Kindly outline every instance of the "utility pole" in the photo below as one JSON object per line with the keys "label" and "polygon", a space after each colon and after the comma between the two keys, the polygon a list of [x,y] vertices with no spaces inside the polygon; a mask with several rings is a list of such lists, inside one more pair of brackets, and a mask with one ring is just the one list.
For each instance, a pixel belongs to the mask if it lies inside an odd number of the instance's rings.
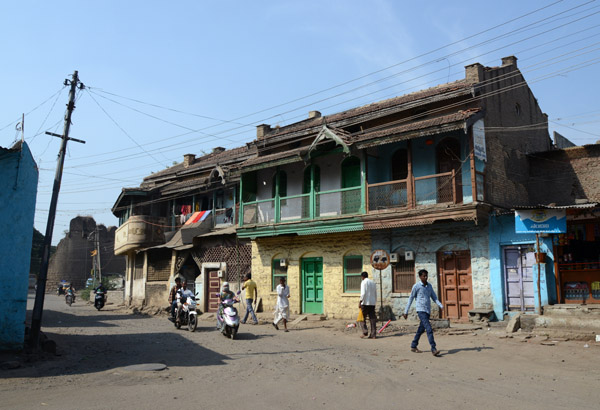
{"label": "utility pole", "polygon": [[100,247],[99,229],[96,226],[95,233],[95,244],[97,252],[97,256],[96,265],[97,267],[99,284],[102,284],[101,262]]}
{"label": "utility pole", "polygon": [[69,138],[69,133],[72,113],[75,107],[75,94],[77,88],[84,89],[84,84],[79,81],[78,72],[74,71],[72,80],[65,79],[64,85],[70,85],[69,100],[66,113],[63,133],[62,135],[46,132],[49,135],[61,138],[62,140],[57,162],[57,166],[55,176],[44,241],[42,258],[40,270],[38,277],[36,295],[32,317],[30,339],[30,346],[36,349],[39,345],[39,336],[40,332],[49,261],[49,256],[56,211],[62,176],[67,143],[68,139],[76,142],[85,143],[85,141],[73,138]]}

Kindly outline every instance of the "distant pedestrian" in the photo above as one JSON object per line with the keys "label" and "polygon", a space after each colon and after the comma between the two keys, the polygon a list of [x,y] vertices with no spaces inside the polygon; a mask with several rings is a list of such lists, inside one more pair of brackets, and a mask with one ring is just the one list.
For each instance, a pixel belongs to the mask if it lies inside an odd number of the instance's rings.
{"label": "distant pedestrian", "polygon": [[175,284],[171,289],[169,294],[169,298],[168,300],[171,307],[171,316],[174,320],[175,318],[175,312],[177,305],[177,292],[181,287],[181,278],[176,276],[175,280]]}
{"label": "distant pedestrian", "polygon": [[[362,279],[361,284],[361,292],[359,304],[359,307],[362,311],[364,320],[360,322],[362,330],[361,338],[365,338],[376,339],[376,318],[375,309],[377,298],[375,282],[368,278],[368,273],[363,271],[361,274]],[[370,335],[368,332],[366,321],[367,317],[369,318],[370,326]]]}
{"label": "distant pedestrian", "polygon": [[241,323],[245,324],[247,320],[249,315],[251,315],[253,320],[253,324],[259,324],[253,308],[253,301],[258,300],[257,291],[257,286],[255,282],[251,278],[251,274],[247,273],[245,277],[245,281],[242,287],[246,292],[246,313]]}
{"label": "distant pedestrian", "polygon": [[430,299],[438,305],[440,309],[443,309],[443,305],[438,299],[431,285],[427,282],[428,276],[428,271],[423,269],[418,272],[420,281],[413,286],[403,317],[407,318],[408,312],[413,300],[416,300],[416,309],[420,322],[419,326],[411,345],[411,352],[422,353],[417,347],[421,336],[426,330],[431,349],[433,356],[439,356],[440,352],[437,350],[432,328],[430,323],[431,305]]}
{"label": "distant pedestrian", "polygon": [[288,332],[287,326],[287,322],[289,315],[289,306],[290,290],[286,283],[286,279],[282,277],[280,279],[280,283],[276,288],[278,297],[276,306],[275,311],[275,316],[274,320],[273,325],[275,329],[279,330],[278,323],[283,320],[285,332]]}

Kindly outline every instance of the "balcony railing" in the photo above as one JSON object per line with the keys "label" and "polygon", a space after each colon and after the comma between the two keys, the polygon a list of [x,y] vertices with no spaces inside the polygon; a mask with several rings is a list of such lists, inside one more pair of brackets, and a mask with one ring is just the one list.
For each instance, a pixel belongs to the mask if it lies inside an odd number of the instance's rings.
{"label": "balcony railing", "polygon": [[454,171],[438,174],[374,184],[367,184],[367,190],[368,212],[374,212],[397,209],[427,206],[443,203],[457,203],[462,202],[462,191],[458,180],[461,175]]}
{"label": "balcony railing", "polygon": [[298,221],[341,216],[362,213],[361,187],[348,188],[318,192],[314,194],[304,194],[242,203],[242,225],[256,225]]}
{"label": "balcony railing", "polygon": [[[306,194],[248,202],[241,204],[243,217],[242,225],[255,225],[327,218],[364,213],[374,213],[389,210],[425,207],[443,203],[454,204],[463,202],[462,181],[462,174],[454,171],[437,174],[366,185],[366,207],[363,206],[362,199],[361,187],[356,187],[317,192],[313,194]],[[476,177],[477,200],[482,200],[485,186],[484,173],[477,172]]]}

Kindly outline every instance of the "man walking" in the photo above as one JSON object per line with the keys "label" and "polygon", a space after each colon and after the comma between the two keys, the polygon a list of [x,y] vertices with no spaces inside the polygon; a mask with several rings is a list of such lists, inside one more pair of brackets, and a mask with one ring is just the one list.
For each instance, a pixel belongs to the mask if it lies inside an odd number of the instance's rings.
{"label": "man walking", "polygon": [[253,320],[253,324],[259,324],[253,308],[253,304],[254,300],[258,300],[257,293],[257,287],[255,282],[251,278],[251,273],[247,273],[245,277],[245,281],[242,287],[246,292],[246,313],[241,323],[245,324],[248,318],[249,314],[251,314]]}
{"label": "man walking", "polygon": [[438,299],[431,285],[427,282],[428,278],[428,274],[427,270],[423,269],[418,272],[420,281],[413,286],[403,317],[406,319],[411,304],[416,298],[416,309],[420,322],[419,326],[411,345],[411,352],[422,353],[417,347],[421,336],[426,330],[431,349],[433,356],[439,356],[440,352],[437,350],[430,321],[431,305],[430,299],[434,301],[442,310],[444,306]]}
{"label": "man walking", "polygon": [[[374,281],[368,278],[368,273],[364,271],[360,274],[362,278],[361,283],[361,292],[359,304],[359,308],[361,309],[365,320],[361,322],[362,333],[361,338],[365,338],[376,339],[376,320],[375,307],[377,298],[376,291],[376,286]],[[366,323],[367,316],[369,318],[370,326],[370,334],[368,334]]]}
{"label": "man walking", "polygon": [[277,304],[275,310],[275,316],[273,324],[276,330],[279,330],[278,324],[282,319],[284,324],[285,332],[288,332],[287,325],[287,321],[289,314],[289,302],[290,292],[289,288],[286,284],[286,279],[283,277],[280,278],[280,283],[276,288],[278,297],[277,300]]}

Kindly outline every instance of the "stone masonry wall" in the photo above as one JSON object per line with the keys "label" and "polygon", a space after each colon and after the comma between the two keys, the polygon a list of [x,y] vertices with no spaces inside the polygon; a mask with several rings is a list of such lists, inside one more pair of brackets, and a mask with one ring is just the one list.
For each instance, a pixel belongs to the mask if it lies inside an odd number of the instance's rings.
{"label": "stone masonry wall", "polygon": [[561,205],[574,204],[576,199],[586,199],[591,202],[600,202],[600,144],[593,144],[579,147],[575,147],[529,155],[531,178],[529,184],[531,190],[534,194],[535,203],[545,204],[554,203]]}
{"label": "stone masonry wall", "polygon": [[271,290],[271,264],[273,259],[287,258],[289,262],[287,273],[291,296],[290,301],[290,314],[301,314],[302,300],[300,259],[308,257],[323,257],[323,313],[330,318],[337,318],[356,319],[358,312],[359,293],[344,293],[343,282],[343,259],[345,255],[363,255],[363,270],[368,271],[371,277],[370,257],[371,251],[370,232],[350,232],[346,233],[303,236],[282,236],[270,238],[258,238],[252,242],[252,277],[257,283],[259,297],[263,297],[263,307],[266,312],[273,310],[277,297],[275,292]]}
{"label": "stone masonry wall", "polygon": [[[490,285],[488,255],[488,235],[487,226],[477,226],[472,223],[447,223],[436,225],[380,231],[373,231],[372,238],[374,249],[384,249],[390,252],[395,252],[400,248],[414,251],[415,257],[415,283],[418,281],[416,272],[425,268],[429,273],[429,281],[441,301],[438,278],[437,257],[437,251],[449,251],[470,250],[474,308],[492,308],[492,297]],[[383,300],[384,306],[390,306],[394,314],[397,318],[403,313],[409,298],[410,293],[392,293],[392,269],[389,267],[382,271],[383,281]],[[414,301],[408,315],[416,317]],[[438,309],[432,303],[432,317],[437,317]],[[375,272],[375,279],[379,296],[379,273]]]}

